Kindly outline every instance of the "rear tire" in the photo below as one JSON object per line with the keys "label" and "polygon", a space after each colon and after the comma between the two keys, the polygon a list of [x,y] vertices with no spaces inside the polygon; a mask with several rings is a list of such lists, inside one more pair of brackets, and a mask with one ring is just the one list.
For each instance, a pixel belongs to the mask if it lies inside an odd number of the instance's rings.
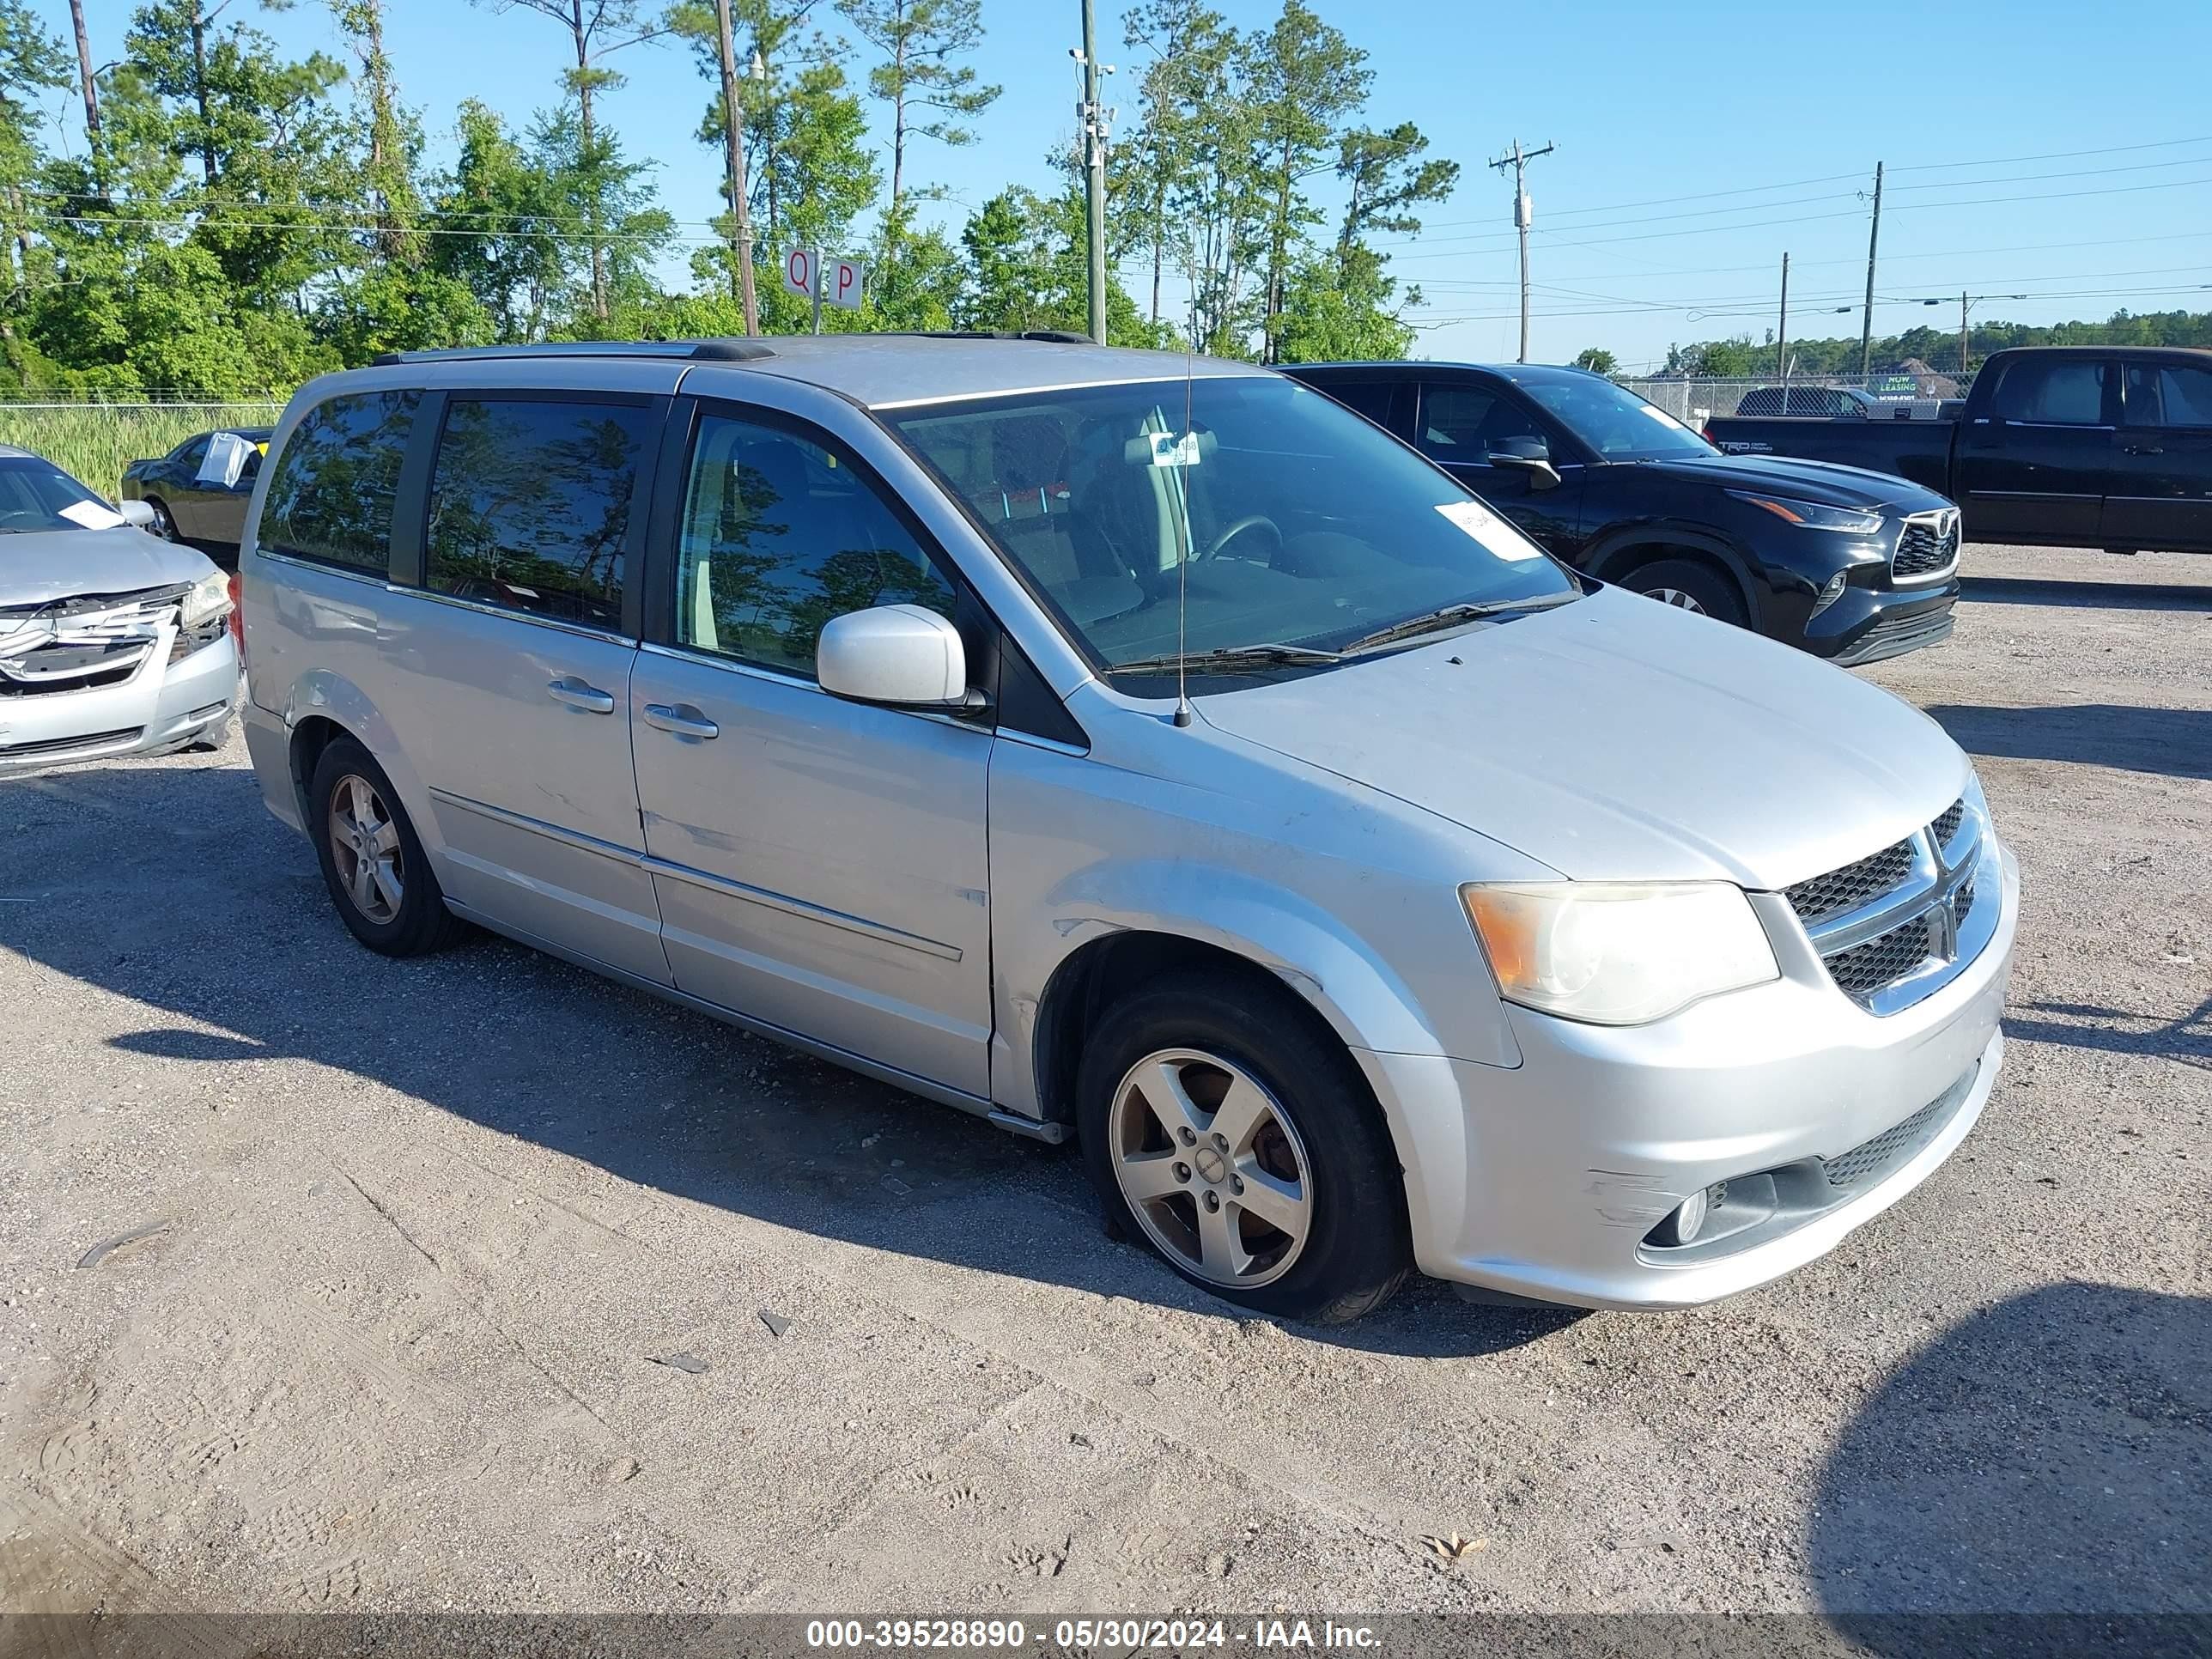
{"label": "rear tire", "polygon": [[1110,1008],[1090,1037],[1079,1067],[1077,1113],[1085,1163],[1110,1227],[1145,1243],[1184,1279],[1229,1303],[1273,1317],[1341,1324],[1378,1309],[1401,1285],[1412,1263],[1401,1170],[1364,1079],[1342,1046],[1281,988],[1259,978],[1189,970],[1170,975]]}
{"label": "rear tire", "polygon": [[1671,559],[1654,562],[1632,571],[1622,584],[1636,592],[1738,627],[1745,624],[1747,616],[1741,596],[1726,577],[1706,565],[1692,560]]}
{"label": "rear tire", "polygon": [[420,842],[387,776],[364,747],[351,738],[338,738],[322,750],[309,787],[308,825],[327,888],[342,920],[360,943],[383,955],[402,958],[441,950],[460,936],[464,924],[448,910]]}

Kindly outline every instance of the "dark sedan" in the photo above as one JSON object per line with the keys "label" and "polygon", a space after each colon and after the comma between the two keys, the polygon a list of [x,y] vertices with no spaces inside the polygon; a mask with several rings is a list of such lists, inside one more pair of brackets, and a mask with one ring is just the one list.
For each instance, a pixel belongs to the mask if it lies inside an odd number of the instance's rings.
{"label": "dark sedan", "polygon": [[[144,501],[154,512],[156,532],[167,538],[198,545],[234,560],[259,465],[274,430],[271,427],[222,428],[189,437],[163,458],[131,461],[123,472],[122,498]],[[242,467],[233,482],[208,475],[210,448],[222,433],[235,435],[247,444]]]}
{"label": "dark sedan", "polygon": [[1599,375],[1563,368],[1400,362],[1298,366],[1287,371],[1372,418],[1445,468],[1565,563],[1599,579],[1765,634],[1844,665],[1881,659],[1948,637],[1958,592],[1959,513],[1948,500],[1921,485],[1852,468],[1728,455],[1648,402]]}

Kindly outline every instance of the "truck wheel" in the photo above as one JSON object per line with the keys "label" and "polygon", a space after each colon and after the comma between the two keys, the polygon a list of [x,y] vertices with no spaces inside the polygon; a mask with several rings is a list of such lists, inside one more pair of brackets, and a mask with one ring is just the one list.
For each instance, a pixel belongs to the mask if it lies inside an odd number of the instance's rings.
{"label": "truck wheel", "polygon": [[447,908],[425,854],[388,778],[362,744],[343,737],[330,743],[319,756],[310,789],[308,824],[327,888],[342,919],[360,943],[381,954],[398,957],[425,954],[442,948],[459,936],[464,926]]}
{"label": "truck wheel", "polygon": [[1338,1324],[1379,1308],[1401,1283],[1411,1265],[1402,1177],[1395,1150],[1364,1079],[1340,1044],[1269,982],[1193,971],[1170,975],[1109,1009],[1087,1042],[1078,1080],[1078,1116],[1087,1169],[1111,1224],[1144,1241],[1182,1277],[1231,1304],[1271,1316]]}
{"label": "truck wheel", "polygon": [[1726,578],[1703,564],[1691,560],[1661,560],[1638,568],[1623,583],[1631,590],[1672,605],[1737,626],[1744,625],[1746,616],[1742,601]]}

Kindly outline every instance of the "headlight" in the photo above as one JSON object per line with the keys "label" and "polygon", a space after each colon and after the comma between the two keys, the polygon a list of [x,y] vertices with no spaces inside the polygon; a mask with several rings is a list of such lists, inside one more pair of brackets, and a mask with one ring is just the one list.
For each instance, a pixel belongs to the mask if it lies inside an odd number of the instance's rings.
{"label": "headlight", "polygon": [[1838,507],[1730,489],[1728,495],[1759,507],[1798,527],[1861,535],[1871,535],[1881,529],[1882,519],[1879,514]]}
{"label": "headlight", "polygon": [[1779,969],[1765,933],[1741,889],[1727,883],[1635,884],[1565,882],[1522,884],[1468,884],[1460,890],[1463,902],[1505,998],[1534,1009],[1589,1024],[1626,1025],[1655,1021],[1705,997],[1777,979]]}
{"label": "headlight", "polygon": [[184,599],[180,620],[182,626],[186,629],[227,611],[230,605],[228,574],[217,569],[195,583]]}

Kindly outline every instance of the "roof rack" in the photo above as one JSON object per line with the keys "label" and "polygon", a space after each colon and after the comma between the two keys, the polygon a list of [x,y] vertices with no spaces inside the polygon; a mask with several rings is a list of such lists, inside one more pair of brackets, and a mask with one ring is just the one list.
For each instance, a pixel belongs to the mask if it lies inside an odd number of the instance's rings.
{"label": "roof rack", "polygon": [[379,353],[372,361],[377,366],[456,361],[556,357],[651,357],[704,362],[745,362],[775,356],[774,349],[758,340],[732,337],[718,337],[692,341],[649,342],[580,341]]}
{"label": "roof rack", "polygon": [[1079,344],[1093,344],[1089,335],[1068,331],[1046,330],[1007,331],[915,330],[912,331],[882,331],[878,333],[896,337],[917,337],[966,340],[1002,340]]}

